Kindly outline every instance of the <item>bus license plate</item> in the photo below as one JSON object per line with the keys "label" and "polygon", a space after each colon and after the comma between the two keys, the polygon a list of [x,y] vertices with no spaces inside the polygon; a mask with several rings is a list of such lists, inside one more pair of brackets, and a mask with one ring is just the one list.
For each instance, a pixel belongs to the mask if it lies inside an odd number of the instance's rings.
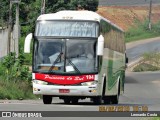
{"label": "bus license plate", "polygon": [[68,89],[59,89],[59,93],[69,93],[71,91]]}

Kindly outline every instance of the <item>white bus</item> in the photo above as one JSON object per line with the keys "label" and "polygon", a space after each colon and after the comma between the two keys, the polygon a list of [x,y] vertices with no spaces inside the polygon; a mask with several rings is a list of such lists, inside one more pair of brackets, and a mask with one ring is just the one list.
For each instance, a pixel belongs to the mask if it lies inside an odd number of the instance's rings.
{"label": "white bus", "polygon": [[90,98],[96,104],[100,104],[104,102],[106,104],[118,104],[119,95],[124,92],[125,68],[127,60],[125,54],[125,47],[124,34],[123,30],[108,20],[102,17],[98,14],[94,12],[88,11],[61,11],[56,13],[50,14],[44,14],[39,16],[36,22],[36,26],[34,34],[28,34],[25,40],[25,47],[24,49],[25,53],[30,53],[30,47],[31,41],[33,38],[33,64],[32,68],[33,74],[32,73],[33,85],[33,93],[43,95],[43,104],[52,104],[52,98],[57,97],[64,100],[64,102],[68,104],[71,103],[75,104],[80,99]]}

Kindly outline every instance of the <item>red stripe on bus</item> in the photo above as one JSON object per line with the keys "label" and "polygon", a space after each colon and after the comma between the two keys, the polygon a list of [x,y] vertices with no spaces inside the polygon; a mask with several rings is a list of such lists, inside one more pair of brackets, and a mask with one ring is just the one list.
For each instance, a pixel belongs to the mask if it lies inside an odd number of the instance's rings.
{"label": "red stripe on bus", "polygon": [[91,74],[93,75],[85,75],[73,76],[69,76],[55,75],[45,74],[35,73],[35,79],[37,80],[41,80],[55,84],[67,85],[74,84],[78,84],[84,82],[94,81],[95,77],[95,75]]}

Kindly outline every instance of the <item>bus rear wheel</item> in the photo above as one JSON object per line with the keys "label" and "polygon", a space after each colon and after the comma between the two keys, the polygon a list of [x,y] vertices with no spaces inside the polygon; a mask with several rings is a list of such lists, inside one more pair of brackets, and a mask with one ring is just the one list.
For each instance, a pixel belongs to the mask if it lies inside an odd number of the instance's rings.
{"label": "bus rear wheel", "polygon": [[119,95],[114,95],[116,96],[112,96],[111,99],[112,104],[118,104],[119,100]]}
{"label": "bus rear wheel", "polygon": [[119,100],[120,90],[120,82],[119,84],[118,91],[117,95],[111,96],[111,100],[112,104],[118,104]]}
{"label": "bus rear wheel", "polygon": [[46,104],[51,104],[52,102],[52,96],[48,95],[43,95],[43,103]]}

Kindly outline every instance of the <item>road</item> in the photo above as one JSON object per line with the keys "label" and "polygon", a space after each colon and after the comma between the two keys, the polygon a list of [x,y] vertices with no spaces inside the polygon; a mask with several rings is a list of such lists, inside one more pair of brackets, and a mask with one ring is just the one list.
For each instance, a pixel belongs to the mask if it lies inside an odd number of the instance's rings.
{"label": "road", "polygon": [[127,52],[127,56],[129,59],[130,64],[132,62],[133,62],[139,58],[145,53],[159,52],[160,50],[160,37],[156,37],[158,38],[154,38],[140,41],[135,42],[127,43],[127,49],[126,54]]}
{"label": "road", "polygon": [[[99,0],[99,6],[103,5],[101,6],[110,5],[123,5],[121,6],[130,5],[148,5],[150,1],[151,0],[145,0],[147,1],[143,0]],[[153,2],[153,4],[160,4],[160,1],[158,0],[152,0]]]}

